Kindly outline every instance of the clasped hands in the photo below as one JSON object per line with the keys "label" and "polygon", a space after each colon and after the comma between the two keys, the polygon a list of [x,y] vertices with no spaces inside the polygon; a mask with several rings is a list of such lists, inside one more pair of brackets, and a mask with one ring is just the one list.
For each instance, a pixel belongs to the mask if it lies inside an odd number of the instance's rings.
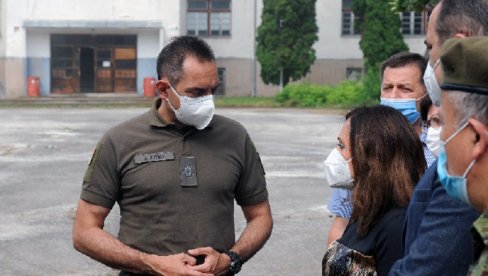
{"label": "clasped hands", "polygon": [[[153,261],[151,266],[153,271],[160,275],[175,275],[198,276],[214,276],[225,275],[228,271],[230,264],[230,257],[226,254],[220,253],[212,248],[210,247],[202,247],[198,248],[192,249],[186,253],[182,253],[166,256],[160,256],[152,255]],[[197,264],[196,256],[203,256],[205,261],[201,264]]]}

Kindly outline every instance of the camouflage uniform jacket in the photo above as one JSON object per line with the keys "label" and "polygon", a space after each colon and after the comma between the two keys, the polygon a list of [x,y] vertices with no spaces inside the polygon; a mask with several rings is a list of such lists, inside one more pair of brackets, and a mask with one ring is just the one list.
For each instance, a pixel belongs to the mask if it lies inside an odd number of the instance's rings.
{"label": "camouflage uniform jacket", "polygon": [[473,236],[474,263],[470,268],[468,275],[488,275],[488,220],[488,212],[484,212],[474,223],[472,228]]}

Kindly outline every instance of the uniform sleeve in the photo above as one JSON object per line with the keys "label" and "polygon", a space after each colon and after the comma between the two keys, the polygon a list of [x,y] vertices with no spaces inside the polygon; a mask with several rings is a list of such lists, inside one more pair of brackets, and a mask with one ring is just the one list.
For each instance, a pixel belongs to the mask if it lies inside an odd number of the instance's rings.
{"label": "uniform sleeve", "polygon": [[113,146],[112,140],[105,136],[97,145],[95,149],[85,174],[83,181],[82,189],[80,198],[91,203],[111,209],[118,197],[120,184],[117,169],[116,152]]}
{"label": "uniform sleeve", "polygon": [[470,263],[472,259],[472,244],[469,230],[473,222],[476,218],[478,214],[469,206],[448,196],[444,188],[436,181],[431,200],[425,212],[415,239],[412,243],[405,257],[395,263],[391,269],[389,275],[466,275]]}
{"label": "uniform sleeve", "polygon": [[265,178],[265,172],[258,153],[249,135],[246,133],[244,165],[241,171],[240,179],[236,189],[236,201],[238,205],[245,206],[254,205],[265,201],[268,197]]}
{"label": "uniform sleeve", "polygon": [[343,218],[350,219],[352,212],[351,194],[351,190],[336,188],[337,189],[333,189],[332,196],[328,204],[328,208],[331,213],[335,215]]}

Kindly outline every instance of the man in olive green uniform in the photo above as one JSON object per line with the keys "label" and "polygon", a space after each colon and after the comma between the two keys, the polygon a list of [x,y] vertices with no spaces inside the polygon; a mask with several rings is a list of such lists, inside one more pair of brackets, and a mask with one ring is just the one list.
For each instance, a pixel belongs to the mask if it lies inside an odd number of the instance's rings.
{"label": "man in olive green uniform", "polygon": [[449,195],[475,207],[479,211],[483,213],[474,223],[472,231],[474,240],[474,256],[475,260],[468,274],[473,275],[486,275],[488,271],[488,134],[488,37],[473,37],[461,39],[456,38],[445,41],[441,53],[441,63],[444,73],[441,97],[440,113],[443,126],[441,137],[443,144],[437,166],[437,172],[440,181]]}
{"label": "man in olive green uniform", "polygon": [[[160,52],[157,63],[159,97],[148,112],[121,124],[108,131],[98,144],[85,175],[73,229],[73,242],[77,250],[109,266],[122,270],[121,275],[140,274],[184,275],[218,275],[238,273],[243,262],[252,257],[264,244],[271,234],[272,222],[263,168],[258,154],[246,130],[237,122],[214,114],[213,94],[219,84],[214,55],[209,46],[199,38],[183,36],[176,38]],[[103,230],[104,221],[116,201],[120,207],[121,218],[118,238],[114,237]],[[236,243],[234,224],[234,200],[240,205],[247,220],[247,225]]]}

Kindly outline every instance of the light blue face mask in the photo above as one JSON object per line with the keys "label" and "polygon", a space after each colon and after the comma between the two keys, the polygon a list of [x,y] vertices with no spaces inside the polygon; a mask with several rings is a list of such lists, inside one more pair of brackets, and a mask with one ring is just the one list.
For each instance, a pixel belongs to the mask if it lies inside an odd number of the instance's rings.
{"label": "light blue face mask", "polygon": [[444,142],[442,142],[441,150],[438,158],[437,169],[437,174],[440,181],[442,185],[450,196],[461,201],[471,205],[468,195],[467,188],[467,175],[477,160],[473,160],[469,165],[465,171],[462,176],[453,176],[449,175],[447,168],[447,156],[445,150],[445,145],[464,129],[468,124],[467,120],[461,127],[457,130]]}
{"label": "light blue face mask", "polygon": [[418,99],[410,98],[403,99],[387,98],[380,98],[381,100],[381,105],[392,107],[400,112],[406,117],[408,121],[411,125],[413,124],[419,119],[420,115],[416,107],[416,102],[426,96],[427,94],[426,94]]}

